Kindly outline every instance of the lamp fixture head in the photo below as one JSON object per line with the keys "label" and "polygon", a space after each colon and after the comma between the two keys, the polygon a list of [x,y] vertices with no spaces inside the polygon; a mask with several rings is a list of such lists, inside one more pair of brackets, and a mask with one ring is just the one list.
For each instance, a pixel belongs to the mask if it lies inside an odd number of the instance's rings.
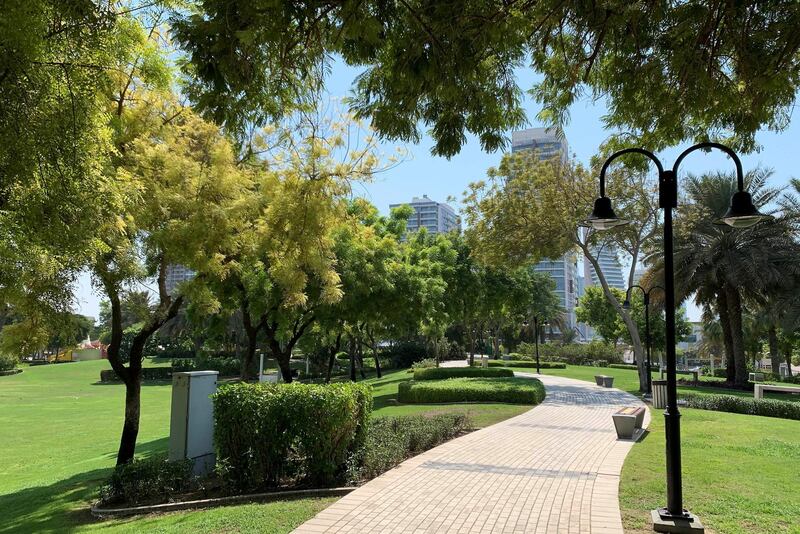
{"label": "lamp fixture head", "polygon": [[606,230],[629,223],[631,221],[624,219],[620,219],[615,213],[611,205],[611,201],[608,197],[602,196],[595,200],[593,211],[586,220],[581,223],[581,226],[587,227],[591,227],[597,230]]}
{"label": "lamp fixture head", "polygon": [[631,304],[630,306],[630,301],[626,298],[622,305],[622,308],[626,310],[630,310]]}
{"label": "lamp fixture head", "polygon": [[729,208],[725,214],[717,221],[717,224],[726,224],[734,228],[746,228],[754,225],[760,222],[772,219],[772,215],[763,214],[754,206],[751,195],[745,191],[737,191],[731,198],[731,203]]}

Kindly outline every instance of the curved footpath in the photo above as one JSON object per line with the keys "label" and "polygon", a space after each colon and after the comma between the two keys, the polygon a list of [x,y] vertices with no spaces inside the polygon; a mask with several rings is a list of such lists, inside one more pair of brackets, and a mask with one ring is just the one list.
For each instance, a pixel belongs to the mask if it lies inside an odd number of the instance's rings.
{"label": "curved footpath", "polygon": [[[344,532],[357,533],[555,533],[606,534],[623,532],[618,502],[618,487],[621,469],[632,442],[617,440],[611,414],[622,406],[640,406],[641,400],[620,390],[603,388],[587,382],[544,375],[540,378],[547,388],[547,398],[542,404],[523,414],[458,438],[408,460],[349,494],[294,531],[300,533]],[[645,427],[649,422],[649,410],[645,417]],[[535,376],[518,372],[517,376]]]}

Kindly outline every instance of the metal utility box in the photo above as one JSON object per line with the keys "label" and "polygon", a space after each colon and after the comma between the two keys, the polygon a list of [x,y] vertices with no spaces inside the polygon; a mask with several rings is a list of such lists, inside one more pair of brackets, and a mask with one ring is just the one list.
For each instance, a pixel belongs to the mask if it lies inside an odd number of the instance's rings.
{"label": "metal utility box", "polygon": [[213,418],[213,404],[210,396],[216,392],[218,371],[195,371],[191,372],[179,372],[171,374],[173,380],[169,450],[169,460],[191,459],[194,463],[194,472],[198,475],[205,474],[213,470],[215,463],[213,436],[214,423]]}

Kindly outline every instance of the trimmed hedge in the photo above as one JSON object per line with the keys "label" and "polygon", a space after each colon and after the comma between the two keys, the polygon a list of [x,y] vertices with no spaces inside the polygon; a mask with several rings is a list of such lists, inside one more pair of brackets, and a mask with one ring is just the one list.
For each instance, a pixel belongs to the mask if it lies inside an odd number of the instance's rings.
{"label": "trimmed hedge", "polygon": [[117,466],[100,490],[100,499],[103,504],[118,504],[122,503],[133,505],[151,501],[163,502],[173,497],[178,493],[192,489],[195,482],[192,470],[192,461],[188,459],[179,461],[168,461],[164,454],[146,459],[135,459],[127,464]]}
{"label": "trimmed hedge", "polygon": [[545,398],[545,389],[541,382],[536,379],[511,377],[513,378],[453,378],[445,380],[408,381],[400,383],[398,389],[398,401],[404,403],[440,403],[463,402],[497,402],[519,404],[538,404]]}
{"label": "trimmed hedge", "polygon": [[[219,372],[219,376],[239,376],[241,373],[241,363],[239,359],[234,357],[222,357],[203,355],[201,354],[194,358],[186,359],[176,359],[172,361],[172,366],[175,371],[190,371],[211,370]],[[258,366],[258,358],[256,358],[254,364]]]}
{"label": "trimmed hedge", "polygon": [[[536,361],[520,360],[489,360],[488,364],[490,368],[495,367],[518,368],[536,368]],[[560,362],[540,361],[540,369],[566,369],[566,363]],[[476,362],[476,366],[480,365],[480,363]]]}
{"label": "trimmed hedge", "polygon": [[688,395],[684,397],[687,407],[692,408],[725,412],[787,419],[800,420],[800,403],[768,399],[762,399],[748,398],[729,395],[721,395],[712,394],[708,395]]}
{"label": "trimmed hedge", "polygon": [[[608,368],[621,369],[634,370],[638,370],[638,367],[636,365],[626,364],[618,364],[612,363],[607,365]],[[651,368],[652,370],[652,365]]]}
{"label": "trimmed hedge", "polygon": [[359,454],[353,457],[350,471],[349,482],[354,483],[373,478],[392,468],[408,458],[430,449],[457,436],[471,427],[469,420],[465,414],[439,414],[431,416],[423,415],[377,418],[371,422],[367,433],[366,444]]}
{"label": "trimmed hedge", "polygon": [[[145,367],[141,369],[141,373],[142,380],[148,381],[157,380],[170,380],[172,375],[173,369],[169,367]],[[109,382],[121,380],[114,369],[108,369],[100,371],[100,382]]]}
{"label": "trimmed hedge", "polygon": [[424,368],[415,370],[413,380],[433,380],[463,377],[484,377],[488,378],[507,377],[514,377],[513,370],[502,368],[459,367],[454,367],[444,368],[440,367],[438,368]]}
{"label": "trimmed hedge", "polygon": [[218,469],[224,480],[235,489],[248,491],[279,485],[286,476],[307,478],[313,485],[324,486],[337,482],[345,473],[348,457],[361,449],[366,439],[367,425],[372,408],[371,386],[348,383],[322,385],[293,383],[289,384],[255,384],[239,383],[221,386],[213,397],[215,426],[214,439],[218,457]]}

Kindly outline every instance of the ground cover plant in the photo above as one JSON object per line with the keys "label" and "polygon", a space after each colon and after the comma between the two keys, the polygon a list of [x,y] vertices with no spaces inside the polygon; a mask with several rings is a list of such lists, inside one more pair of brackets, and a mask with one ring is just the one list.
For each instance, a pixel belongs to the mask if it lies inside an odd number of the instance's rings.
{"label": "ground cover plant", "polygon": [[403,382],[398,388],[398,401],[405,403],[481,402],[501,402],[521,404],[537,404],[544,400],[545,394],[544,385],[537,379],[512,377],[514,378],[453,378],[445,380],[434,380]]}
{"label": "ground cover plant", "polygon": [[[141,518],[130,518],[98,522],[87,511],[89,504],[99,499],[99,488],[111,474],[118,445],[125,391],[120,383],[99,383],[100,371],[110,367],[105,360],[55,365],[24,367],[24,373],[0,378],[0,509],[5,513],[0,528],[1,534],[40,532],[81,532],[99,530],[106,532],[254,532],[287,533],[335,500],[331,498],[313,498],[258,504],[251,504]],[[386,373],[382,379],[371,378],[363,382],[373,386],[374,418],[420,414],[462,414],[469,417],[473,427],[480,428],[522,413],[531,406],[495,403],[436,405],[400,405],[396,403],[398,384],[412,378],[404,369]],[[142,414],[137,457],[146,458],[167,452],[171,395],[169,381],[145,382],[142,388]],[[147,366],[170,365],[170,360],[151,359]]]}
{"label": "ground cover plant", "polygon": [[[800,421],[681,408],[681,428],[684,506],[700,516],[708,531],[729,534],[758,534],[797,533],[800,522],[800,510],[797,506],[797,474],[790,466],[800,463]],[[622,473],[619,497],[625,532],[629,534],[652,532],[649,510],[664,506],[666,497],[664,455],[664,419],[658,410],[652,410],[649,431],[645,438],[633,446],[625,461]]]}

